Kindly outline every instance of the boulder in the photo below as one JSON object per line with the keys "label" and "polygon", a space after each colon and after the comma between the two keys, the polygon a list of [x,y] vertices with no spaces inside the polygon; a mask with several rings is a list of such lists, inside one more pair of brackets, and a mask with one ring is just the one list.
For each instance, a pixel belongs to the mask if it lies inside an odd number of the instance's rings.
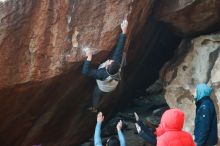
{"label": "boulder", "polygon": [[[174,107],[182,109],[185,113],[185,124],[184,129],[192,133],[193,135],[194,126],[195,110],[195,106],[193,96],[193,90],[197,83],[207,83],[213,87],[213,93],[211,97],[214,102],[218,117],[220,112],[219,108],[220,102],[220,68],[220,34],[218,33],[216,34],[204,35],[196,38],[184,40],[181,43],[173,59],[168,62],[161,71],[161,75],[163,76],[164,85],[165,89],[165,97],[167,102],[170,107]],[[218,124],[218,129],[220,129],[220,124]],[[220,123],[219,120],[218,118],[218,123]],[[218,136],[220,133],[218,131]]]}
{"label": "boulder", "polygon": [[[0,30],[0,109],[1,113],[0,118],[0,144],[6,146],[27,146],[34,145],[51,146],[58,145],[67,146],[71,145],[76,146],[80,144],[93,134],[97,115],[84,109],[90,100],[95,83],[95,81],[81,75],[82,64],[84,59],[83,48],[88,47],[92,48],[96,54],[93,62],[95,67],[110,55],[110,53],[113,49],[120,31],[119,23],[127,16],[129,23],[126,48],[128,48],[136,36],[142,36],[143,31],[149,19],[154,4],[154,0],[128,0],[124,1],[112,0],[105,1],[101,0],[90,1],[90,0],[32,0],[6,0],[0,2],[0,19],[1,21]],[[108,111],[106,114],[106,120],[111,115],[118,105],[119,96],[116,91],[111,98],[103,97],[102,108],[103,112]],[[145,41],[136,39],[139,46]],[[138,50],[138,46],[132,45],[133,51]],[[155,26],[153,31],[158,31]],[[133,52],[129,52],[131,56]]]}
{"label": "boulder", "polygon": [[157,19],[158,19],[166,23],[167,23],[175,29],[176,33],[177,33],[182,36],[192,36],[219,30],[220,18],[220,1],[218,0],[161,0],[156,9],[156,15]]}

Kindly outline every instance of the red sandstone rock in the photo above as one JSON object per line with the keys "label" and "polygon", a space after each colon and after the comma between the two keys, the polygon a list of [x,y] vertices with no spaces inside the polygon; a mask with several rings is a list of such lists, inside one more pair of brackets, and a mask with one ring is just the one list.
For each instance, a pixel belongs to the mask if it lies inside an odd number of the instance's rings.
{"label": "red sandstone rock", "polygon": [[[82,49],[87,46],[95,49],[99,53],[94,57],[95,65],[103,61],[112,49],[116,42],[120,29],[119,25],[123,18],[127,15],[129,20],[129,30],[126,48],[130,45],[131,39],[142,34],[142,31],[145,26],[153,4],[153,0],[126,0],[122,1],[114,0],[76,0],[72,1],[64,0],[9,0],[5,2],[0,2],[0,18],[1,22],[0,29],[0,109],[0,144],[6,146],[29,146],[35,144],[41,144],[44,146],[49,146],[60,145],[64,146],[71,145],[78,145],[93,134],[95,123],[95,115],[88,112],[84,109],[91,96],[95,82],[86,78],[81,75],[81,66],[83,58]],[[109,110],[106,114],[106,119],[111,113],[118,100],[114,93],[112,100],[104,97],[103,104],[103,110]]]}
{"label": "red sandstone rock", "polygon": [[160,4],[158,6],[156,11],[156,15],[158,19],[167,23],[171,25],[175,29],[178,34],[186,36],[191,35],[197,35],[205,32],[206,33],[216,29],[219,30],[220,18],[220,1],[218,0],[161,0]]}

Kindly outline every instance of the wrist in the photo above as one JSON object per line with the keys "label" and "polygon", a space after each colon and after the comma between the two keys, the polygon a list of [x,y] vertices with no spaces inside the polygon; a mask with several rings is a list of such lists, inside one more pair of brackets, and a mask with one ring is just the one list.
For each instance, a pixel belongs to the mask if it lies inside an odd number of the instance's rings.
{"label": "wrist", "polygon": [[101,121],[97,121],[97,124],[102,124],[102,122]]}
{"label": "wrist", "polygon": [[126,35],[127,31],[122,31],[122,34]]}
{"label": "wrist", "polygon": [[87,61],[91,61],[92,60],[92,56],[87,56]]}

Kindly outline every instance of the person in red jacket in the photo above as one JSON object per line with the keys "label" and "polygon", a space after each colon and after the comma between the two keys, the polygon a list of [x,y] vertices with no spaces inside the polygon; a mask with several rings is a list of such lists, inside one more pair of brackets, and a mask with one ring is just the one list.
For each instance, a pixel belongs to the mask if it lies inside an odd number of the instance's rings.
{"label": "person in red jacket", "polygon": [[182,130],[184,123],[184,113],[179,109],[170,109],[166,111],[165,112],[162,116],[161,121],[155,133],[157,137],[157,146],[195,146],[192,136],[188,133]]}
{"label": "person in red jacket", "polygon": [[135,114],[135,118],[137,122],[138,123],[135,123],[139,136],[143,138],[145,140],[150,144],[158,146],[195,146],[192,136],[188,133],[182,130],[184,123],[184,113],[179,109],[170,109],[166,111],[163,114],[159,125],[155,132],[151,131],[148,127],[143,124],[136,113]]}

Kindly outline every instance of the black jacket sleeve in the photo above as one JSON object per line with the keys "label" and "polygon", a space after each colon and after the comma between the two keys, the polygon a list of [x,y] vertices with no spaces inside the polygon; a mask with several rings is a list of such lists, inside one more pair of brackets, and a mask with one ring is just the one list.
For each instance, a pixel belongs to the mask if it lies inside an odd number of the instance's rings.
{"label": "black jacket sleeve", "polygon": [[85,60],[84,63],[82,70],[82,75],[83,73],[86,77],[87,76],[91,77],[95,79],[104,80],[108,75],[105,70],[105,68],[99,69],[92,69],[91,66],[91,61],[89,61]]}
{"label": "black jacket sleeve", "polygon": [[146,126],[145,126],[141,120],[140,120],[137,122],[138,124],[141,128],[141,129],[140,133],[138,133],[140,137],[142,137],[144,140],[152,145],[156,146],[156,137],[152,131]]}
{"label": "black jacket sleeve", "polygon": [[[89,61],[85,60],[82,70],[82,73],[87,76],[93,77],[95,79],[104,80],[107,76],[108,78],[108,75],[105,69],[106,68],[98,69],[92,69],[91,66],[91,61]],[[125,43],[126,38],[125,34],[120,34],[117,44],[111,59],[120,63],[122,58],[123,50]]]}
{"label": "black jacket sleeve", "polygon": [[151,134],[145,133],[142,129],[141,132],[140,131],[139,136],[143,138],[146,142],[152,145],[156,146],[156,136],[152,136]]}
{"label": "black jacket sleeve", "polygon": [[126,35],[124,34],[120,34],[117,44],[114,51],[112,55],[112,58],[111,59],[117,62],[121,63],[123,52],[124,47],[126,39]]}

